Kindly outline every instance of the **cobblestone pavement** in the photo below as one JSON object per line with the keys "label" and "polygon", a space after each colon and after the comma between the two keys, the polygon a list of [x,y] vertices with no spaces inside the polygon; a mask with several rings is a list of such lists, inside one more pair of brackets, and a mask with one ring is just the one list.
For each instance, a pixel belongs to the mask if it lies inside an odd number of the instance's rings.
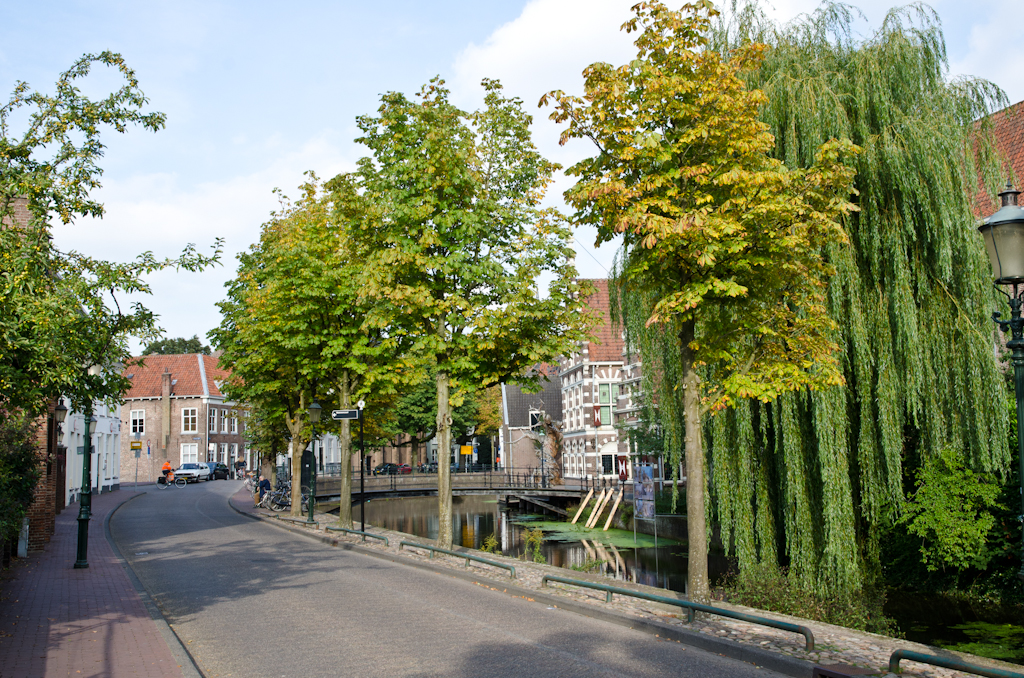
{"label": "cobblestone pavement", "polygon": [[18,560],[0,577],[0,678],[104,677],[181,678],[184,673],[104,534],[104,519],[119,505],[133,495],[128,490],[94,495],[89,530],[88,568],[74,569],[77,546],[77,504],[69,506],[56,517],[56,531],[45,549]]}
{"label": "cobblestone pavement", "polygon": [[[750,623],[713,616],[700,617],[692,623],[686,622],[686,613],[672,606],[616,595],[611,603],[605,603],[605,592],[557,584],[540,588],[541,577],[545,574],[584,579],[671,597],[674,593],[650,587],[608,579],[497,555],[473,552],[493,560],[515,566],[517,574],[514,585],[619,613],[648,619],[753,646],[822,665],[842,664],[871,669],[894,678],[887,670],[890,654],[898,648],[927,654],[961,658],[971,663],[1022,673],[1022,667],[888,637],[745,607],[716,602],[715,606],[806,626],[813,630],[816,651],[805,652],[803,636]],[[280,520],[287,515],[254,508],[249,494],[243,489],[230,500],[237,510],[342,543],[358,544],[364,548],[456,570],[465,570],[464,560],[441,555],[431,558],[428,551],[407,548],[399,550],[399,542],[403,540],[430,543],[424,539],[367,525],[369,532],[389,538],[389,546],[372,539],[363,541],[361,536],[325,530],[329,526],[337,526],[337,517],[330,514],[316,514],[317,528],[313,529],[298,521]],[[903,660],[901,666],[903,676],[935,678],[956,678],[976,675]],[[498,590],[511,582],[507,571],[472,562],[469,566],[474,575]]]}

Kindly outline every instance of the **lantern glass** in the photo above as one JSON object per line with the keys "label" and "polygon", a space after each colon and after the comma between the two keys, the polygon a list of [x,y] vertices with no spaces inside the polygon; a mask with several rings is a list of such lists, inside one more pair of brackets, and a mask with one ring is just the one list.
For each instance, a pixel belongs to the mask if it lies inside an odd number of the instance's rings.
{"label": "lantern glass", "polygon": [[1024,221],[1013,220],[987,224],[980,229],[983,235],[995,278],[996,284],[1011,284],[1024,282]]}
{"label": "lantern glass", "polygon": [[310,422],[314,424],[319,422],[320,417],[322,409],[322,407],[315,401],[307,408]]}

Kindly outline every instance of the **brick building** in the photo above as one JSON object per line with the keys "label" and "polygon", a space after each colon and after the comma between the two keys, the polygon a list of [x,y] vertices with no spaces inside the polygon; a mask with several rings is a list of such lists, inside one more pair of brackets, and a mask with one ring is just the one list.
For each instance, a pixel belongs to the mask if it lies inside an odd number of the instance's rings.
{"label": "brick building", "polygon": [[[217,357],[198,354],[152,355],[133,358],[123,372],[133,382],[121,410],[121,421],[124,434],[121,441],[121,476],[128,482],[132,482],[138,473],[138,481],[147,482],[156,479],[165,460],[175,467],[183,463],[217,461],[233,466],[236,460],[243,459],[251,467],[251,452],[245,440],[245,421],[247,412],[232,401],[228,400],[219,388],[230,374],[219,367]],[[141,444],[140,456],[136,457],[129,445],[137,438]]]}
{"label": "brick building", "polygon": [[590,280],[596,291],[588,300],[588,305],[599,321],[594,331],[595,340],[581,343],[574,352],[560,359],[558,374],[562,392],[563,476],[567,478],[596,477],[617,477],[620,471],[615,458],[624,453],[625,445],[620,451],[620,436],[615,424],[622,403],[630,403],[630,395],[621,387],[626,375],[625,349],[621,329],[613,325],[610,316],[610,303],[607,280]]}

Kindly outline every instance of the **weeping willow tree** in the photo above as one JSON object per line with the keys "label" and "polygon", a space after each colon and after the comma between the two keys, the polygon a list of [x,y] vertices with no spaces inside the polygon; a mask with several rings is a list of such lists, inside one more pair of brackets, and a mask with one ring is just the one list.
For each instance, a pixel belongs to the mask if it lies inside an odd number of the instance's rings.
{"label": "weeping willow tree", "polygon": [[[905,466],[938,456],[944,446],[960,449],[973,469],[1001,472],[1007,466],[1005,396],[993,349],[991,314],[995,300],[982,244],[973,226],[972,204],[979,176],[989,188],[998,184],[998,167],[983,120],[1006,101],[998,87],[976,78],[950,81],[941,26],[935,13],[921,4],[891,11],[875,34],[864,40],[852,39],[853,12],[846,6],[828,5],[785,26],[774,25],[754,6],[733,7],[730,20],[719,23],[710,46],[724,54],[742,45],[759,42],[769,47],[763,59],[741,75],[749,88],[763,90],[768,102],[759,113],[775,138],[774,155],[792,169],[811,166],[818,146],[832,138],[849,139],[863,151],[850,159],[856,169],[857,211],[849,213],[843,223],[851,245],[828,244],[824,253],[836,272],[827,288],[827,312],[837,323],[845,386],[786,394],[770,404],[751,400],[704,420],[711,479],[709,486],[725,544],[738,558],[741,573],[783,564],[806,589],[849,595],[872,583],[878,571],[877,537],[902,506]],[[622,311],[629,337],[641,352],[647,375],[646,391],[658,402],[657,414],[668,430],[680,429],[677,355],[665,347],[665,336],[644,323],[650,300],[622,281]],[[668,455],[677,461],[680,450],[669,443]]]}

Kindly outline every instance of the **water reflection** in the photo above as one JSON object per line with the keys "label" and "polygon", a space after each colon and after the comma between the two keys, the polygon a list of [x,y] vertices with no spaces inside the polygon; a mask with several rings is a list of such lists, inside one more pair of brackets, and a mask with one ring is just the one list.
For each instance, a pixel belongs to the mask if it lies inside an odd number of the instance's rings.
{"label": "water reflection", "polygon": [[[590,540],[572,542],[544,541],[541,551],[548,564],[568,569],[582,569],[620,580],[685,592],[687,568],[686,547],[678,544],[646,548],[625,548]],[[455,496],[453,500],[453,533],[455,542],[464,547],[479,549],[488,535],[494,535],[504,555],[519,558],[525,551],[524,526],[515,523],[521,516],[514,511],[501,509],[494,496]],[[439,525],[436,497],[416,497],[368,502],[366,517],[369,524],[410,534],[429,540],[436,539]],[[711,579],[715,580],[725,572],[727,564],[726,558],[713,556],[709,562]],[[360,520],[358,507],[354,507],[355,520]]]}

